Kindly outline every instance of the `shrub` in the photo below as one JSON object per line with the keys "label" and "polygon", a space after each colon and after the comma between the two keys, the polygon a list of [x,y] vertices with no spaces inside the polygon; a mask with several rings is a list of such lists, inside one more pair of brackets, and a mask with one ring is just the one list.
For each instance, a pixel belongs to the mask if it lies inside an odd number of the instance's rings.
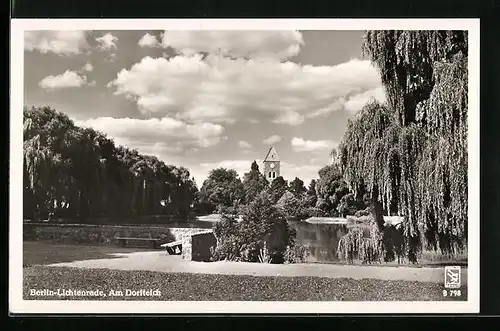
{"label": "shrub", "polygon": [[346,217],[347,221],[351,224],[360,225],[364,224],[365,225],[369,225],[373,222],[373,218],[371,215],[368,215],[364,216],[348,216]]}
{"label": "shrub", "polygon": [[216,238],[217,244],[216,248],[211,248],[212,261],[226,260],[231,261],[236,261],[240,259],[241,246],[238,233],[239,229],[238,224],[235,218],[224,214],[221,217],[221,221],[214,224],[213,231]]}
{"label": "shrub", "polygon": [[367,207],[367,208],[361,210],[357,210],[354,215],[354,216],[358,217],[365,216],[370,216],[371,214],[371,207]]}
{"label": "shrub", "polygon": [[[351,221],[355,222],[359,222],[360,219],[364,219],[363,223],[356,223],[350,227],[348,233],[341,238],[338,245],[338,255],[339,259],[351,263],[355,261],[360,261],[363,263],[370,263],[383,261],[388,262],[396,260],[401,263],[402,259],[406,257],[407,251],[407,243],[405,242],[402,228],[392,225],[385,225],[383,231],[379,231],[377,227],[373,221],[366,223],[366,217],[352,218]],[[364,230],[366,230],[366,225],[370,226],[368,235]],[[411,257],[408,258],[413,261]]]}
{"label": "shrub", "polygon": [[301,263],[305,262],[310,253],[310,246],[308,245],[303,245],[296,243],[293,244],[288,246],[287,247],[285,251],[284,256],[285,263]]}
{"label": "shrub", "polygon": [[324,211],[321,210],[321,209],[314,207],[305,207],[307,208],[302,208],[299,212],[299,216],[298,214],[299,219],[303,220],[312,217],[321,217],[325,215]]}
{"label": "shrub", "polygon": [[213,251],[213,260],[230,260],[241,259],[242,261],[253,262],[284,263],[284,255],[287,247],[292,244],[295,237],[295,232],[289,225],[286,218],[270,200],[267,192],[262,192],[247,206],[242,209],[242,218],[241,222],[237,222],[234,215],[223,214],[221,221],[214,225],[214,234],[217,239],[217,246]]}

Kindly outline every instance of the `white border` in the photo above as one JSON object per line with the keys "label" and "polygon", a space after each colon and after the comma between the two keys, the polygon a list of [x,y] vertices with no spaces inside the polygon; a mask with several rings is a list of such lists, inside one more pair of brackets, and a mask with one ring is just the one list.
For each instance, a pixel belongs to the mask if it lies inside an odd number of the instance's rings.
{"label": "white border", "polygon": [[[11,65],[10,186],[10,217],[9,246],[10,250],[9,269],[9,307],[11,313],[226,313],[407,313],[479,313],[479,308],[479,113],[479,19],[327,19],[219,20],[199,19],[165,20],[161,19],[139,20],[92,19],[88,20],[62,19],[12,19],[11,24]],[[207,302],[166,302],[142,301],[138,302],[92,301],[35,301],[22,299],[22,246],[22,154],[23,142],[22,125],[24,61],[23,39],[25,30],[131,30],[131,26],[143,30],[198,30],[202,29],[221,30],[392,30],[469,30],[469,59],[468,176],[468,216],[469,220],[468,235],[468,301],[456,302],[300,302]]]}

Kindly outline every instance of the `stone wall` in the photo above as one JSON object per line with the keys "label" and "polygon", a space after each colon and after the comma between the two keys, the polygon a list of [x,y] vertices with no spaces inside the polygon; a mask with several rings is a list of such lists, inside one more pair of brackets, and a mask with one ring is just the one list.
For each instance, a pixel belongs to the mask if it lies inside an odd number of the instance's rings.
{"label": "stone wall", "polygon": [[207,230],[202,228],[170,228],[166,226],[129,226],[107,225],[69,224],[27,223],[23,224],[23,239],[33,241],[51,241],[56,243],[101,245],[104,244],[116,245],[114,238],[119,237],[159,238],[165,243],[179,240],[184,241],[194,233],[198,233]]}

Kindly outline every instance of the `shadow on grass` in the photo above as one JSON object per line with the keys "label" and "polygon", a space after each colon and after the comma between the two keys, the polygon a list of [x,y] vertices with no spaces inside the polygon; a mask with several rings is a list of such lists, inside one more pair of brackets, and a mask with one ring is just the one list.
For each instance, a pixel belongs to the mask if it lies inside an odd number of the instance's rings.
{"label": "shadow on grass", "polygon": [[119,253],[129,253],[147,251],[146,249],[132,248],[125,248],[109,246],[96,246],[80,245],[54,244],[45,242],[33,241],[35,242],[25,241],[23,244],[23,267],[34,265],[46,265],[56,263],[70,262],[82,260],[99,259],[122,258],[122,256],[117,256],[112,254]]}

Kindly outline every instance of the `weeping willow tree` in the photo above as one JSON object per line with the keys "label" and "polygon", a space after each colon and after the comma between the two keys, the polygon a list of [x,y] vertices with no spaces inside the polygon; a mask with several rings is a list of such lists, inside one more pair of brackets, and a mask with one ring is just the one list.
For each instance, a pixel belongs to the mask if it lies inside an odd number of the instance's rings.
{"label": "weeping willow tree", "polygon": [[387,102],[383,104],[372,102],[366,105],[349,124],[340,147],[340,161],[345,175],[355,191],[362,182],[371,193],[375,223],[381,233],[388,232],[381,215],[399,215],[405,217],[401,229],[404,239],[405,255],[414,262],[423,243],[430,248],[448,254],[454,254],[466,247],[467,229],[467,118],[468,102],[467,33],[463,31],[367,31],[364,37],[363,52],[378,69],[385,89]]}

